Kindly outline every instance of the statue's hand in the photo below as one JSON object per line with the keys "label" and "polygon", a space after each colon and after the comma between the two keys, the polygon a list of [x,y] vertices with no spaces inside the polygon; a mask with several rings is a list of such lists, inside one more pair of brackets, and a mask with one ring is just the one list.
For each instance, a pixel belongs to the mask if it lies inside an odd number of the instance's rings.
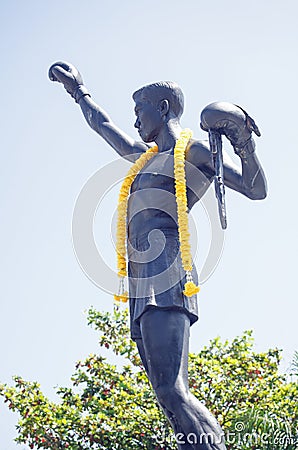
{"label": "statue's hand", "polygon": [[80,90],[81,86],[83,86],[83,80],[81,75],[79,71],[70,63],[64,62],[59,61],[51,65],[48,73],[50,80],[62,83],[67,92],[78,102],[78,99],[82,96]]}
{"label": "statue's hand", "polygon": [[235,149],[236,153],[246,145],[250,139],[253,131],[259,137],[261,134],[253,119],[239,106],[225,102],[215,102],[205,107],[201,114],[201,128],[206,131],[210,129],[217,131],[227,137]]}

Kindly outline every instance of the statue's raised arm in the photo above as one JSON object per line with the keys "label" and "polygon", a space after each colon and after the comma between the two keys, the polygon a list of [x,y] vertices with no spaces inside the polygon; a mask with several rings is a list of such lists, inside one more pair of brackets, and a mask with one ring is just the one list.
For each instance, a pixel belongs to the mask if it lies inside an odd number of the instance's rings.
{"label": "statue's raised arm", "polygon": [[84,84],[83,79],[79,71],[70,63],[58,61],[50,66],[49,73],[50,80],[62,83],[65,89],[74,99],[79,105],[89,126],[101,136],[117,153],[126,158],[133,161],[138,157],[140,152],[143,152],[149,147],[142,142],[138,142],[129,136],[115,125],[108,114],[92,100],[90,95]]}

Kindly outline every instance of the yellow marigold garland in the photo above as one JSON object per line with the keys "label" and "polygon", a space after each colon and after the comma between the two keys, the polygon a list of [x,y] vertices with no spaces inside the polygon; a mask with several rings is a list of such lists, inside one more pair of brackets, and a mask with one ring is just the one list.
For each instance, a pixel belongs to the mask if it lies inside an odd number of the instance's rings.
{"label": "yellow marigold garland", "polygon": [[178,227],[182,265],[186,273],[186,282],[183,293],[189,298],[199,292],[200,288],[196,286],[192,279],[192,263],[190,243],[189,240],[190,236],[188,224],[186,179],[185,174],[185,154],[187,145],[192,136],[192,130],[186,129],[181,132],[180,137],[177,141],[174,150],[174,166],[175,188],[175,194],[177,207],[178,223]]}
{"label": "yellow marigold garland", "polygon": [[124,287],[124,279],[127,275],[126,248],[127,220],[127,207],[129,194],[131,186],[136,176],[145,165],[158,151],[158,147],[156,146],[150,148],[138,158],[134,165],[129,170],[121,186],[118,201],[118,207],[117,211],[118,215],[117,220],[116,246],[117,256],[118,275],[120,279],[118,294],[114,296],[115,301],[127,302],[128,298],[128,293]]}
{"label": "yellow marigold garland", "polygon": [[[185,153],[187,145],[192,135],[191,130],[185,128],[181,133],[179,138],[176,143],[174,150],[174,164],[175,192],[177,208],[180,249],[181,258],[183,267],[186,272],[186,282],[183,293],[187,296],[190,297],[199,292],[200,288],[194,284],[191,273],[192,269],[192,262],[189,239],[190,236],[188,226],[187,203],[186,181],[185,174]],[[154,146],[141,155],[128,172],[120,189],[118,204],[118,212],[116,242],[117,258],[118,274],[120,278],[120,282],[118,294],[113,296],[116,301],[128,302],[128,293],[124,287],[124,279],[127,275],[126,249],[127,207],[129,194],[131,186],[136,176],[145,165],[158,151],[158,147]]]}

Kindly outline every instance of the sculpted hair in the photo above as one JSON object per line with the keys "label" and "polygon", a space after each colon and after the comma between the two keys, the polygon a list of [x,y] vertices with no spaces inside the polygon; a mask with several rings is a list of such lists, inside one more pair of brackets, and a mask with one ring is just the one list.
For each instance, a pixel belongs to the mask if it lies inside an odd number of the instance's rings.
{"label": "sculpted hair", "polygon": [[179,119],[183,113],[184,107],[184,96],[182,91],[178,84],[174,82],[168,81],[162,81],[146,85],[136,91],[133,95],[133,99],[135,100],[137,96],[141,95],[148,100],[153,104],[157,104],[161,100],[166,99],[169,101],[170,109]]}

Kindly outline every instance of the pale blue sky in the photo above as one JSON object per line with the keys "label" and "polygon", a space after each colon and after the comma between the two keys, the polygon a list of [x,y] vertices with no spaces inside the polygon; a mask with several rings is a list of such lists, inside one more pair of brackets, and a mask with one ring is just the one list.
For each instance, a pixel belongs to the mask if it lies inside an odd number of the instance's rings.
{"label": "pale blue sky", "polygon": [[[135,137],[132,92],[146,83],[165,79],[177,81],[185,92],[186,108],[182,124],[193,129],[196,138],[206,138],[198,126],[200,110],[211,101],[222,100],[242,105],[254,117],[262,132],[262,137],[257,139],[257,151],[268,178],[269,196],[265,201],[253,202],[234,192],[227,192],[228,225],[223,256],[215,273],[203,286],[200,295],[201,321],[192,328],[191,349],[195,352],[217,335],[230,339],[248,329],[254,329],[256,349],[261,351],[276,346],[284,349],[283,369],[287,368],[297,344],[297,164],[297,15],[296,0],[242,2],[235,0],[206,2],[201,0],[169,1],[63,1],[40,2],[12,0],[1,5],[1,143],[0,188],[1,222],[0,245],[1,249],[0,380],[10,383],[12,375],[18,374],[29,380],[37,380],[48,395],[55,399],[53,386],[69,384],[75,361],[98,349],[96,333],[87,327],[84,312],[90,305],[103,309],[112,309],[112,298],[93,285],[80,269],[73,251],[71,239],[71,221],[75,201],[83,185],[95,171],[117,157],[112,150],[85,124],[78,107],[59,85],[47,80],[47,69],[55,60],[64,59],[78,66],[94,99],[108,111],[119,126]],[[0,450],[24,449],[13,444],[15,416],[0,403]],[[110,239],[97,217],[95,234],[97,238]]]}

